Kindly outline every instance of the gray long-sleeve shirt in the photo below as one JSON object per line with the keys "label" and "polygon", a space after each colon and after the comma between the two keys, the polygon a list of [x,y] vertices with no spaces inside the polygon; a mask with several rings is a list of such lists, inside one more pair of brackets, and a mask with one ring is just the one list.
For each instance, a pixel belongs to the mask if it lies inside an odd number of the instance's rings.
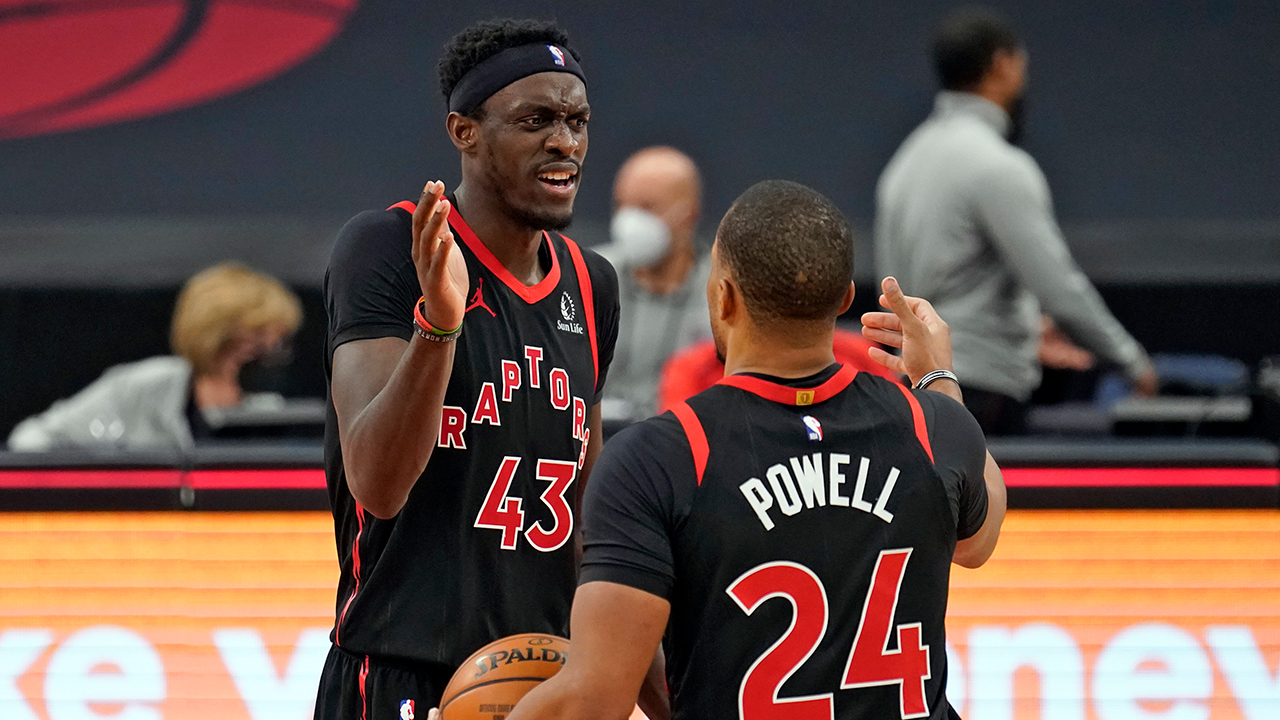
{"label": "gray long-sleeve shirt", "polygon": [[1070,255],[1054,217],[1050,193],[1043,173],[1029,154],[1005,141],[1009,118],[1000,107],[974,94],[944,91],[937,96],[934,113],[903,142],[879,179],[875,225],[875,255],[878,274],[897,276],[906,293],[927,298],[951,327],[955,371],[963,384],[1025,400],[1040,383],[1041,372],[1037,357],[1041,314],[1049,315],[1068,336],[1100,357],[1120,365],[1132,378],[1142,373],[1149,361],[1141,346],[1119,324]]}

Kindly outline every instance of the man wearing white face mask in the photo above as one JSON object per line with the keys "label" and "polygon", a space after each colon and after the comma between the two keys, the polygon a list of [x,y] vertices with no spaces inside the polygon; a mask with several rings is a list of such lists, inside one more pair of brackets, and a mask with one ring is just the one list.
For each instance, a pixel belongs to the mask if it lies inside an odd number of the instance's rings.
{"label": "man wearing white face mask", "polygon": [[607,419],[641,419],[654,414],[657,383],[663,364],[674,351],[711,336],[703,289],[710,271],[709,257],[698,258],[695,235],[700,213],[701,182],[697,167],[687,155],[671,147],[656,146],[639,150],[624,163],[615,177],[614,196],[616,209],[611,226],[611,244],[594,248],[618,269],[621,310],[618,341],[602,411]]}

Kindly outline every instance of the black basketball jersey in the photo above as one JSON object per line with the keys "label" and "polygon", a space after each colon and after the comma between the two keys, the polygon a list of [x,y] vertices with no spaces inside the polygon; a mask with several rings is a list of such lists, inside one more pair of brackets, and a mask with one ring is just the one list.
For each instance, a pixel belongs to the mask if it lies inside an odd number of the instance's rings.
{"label": "black basketball jersey", "polygon": [[[616,278],[605,261],[556,233],[543,234],[544,281],[529,287],[515,280],[454,210],[449,221],[471,277],[463,330],[457,346],[435,451],[399,514],[388,521],[375,518],[356,504],[347,487],[332,402],[326,436],[326,468],[341,566],[333,641],[348,652],[457,666],[476,649],[497,638],[525,631],[566,635],[576,574],[573,534],[576,525],[578,477],[589,439],[588,410],[596,400],[616,330],[599,325],[616,321]],[[364,220],[366,238],[345,249],[341,236],[325,284],[331,319],[329,352],[346,340],[391,335],[408,338],[419,292],[410,256],[412,203],[404,202]],[[347,329],[333,319],[344,312],[333,305],[359,293],[338,287],[335,275],[344,261],[363,266],[360,244],[395,244],[395,267],[374,268],[349,282],[373,284],[371,303],[382,293],[398,326],[384,329],[372,314]]]}
{"label": "black basketball jersey", "polygon": [[[668,681],[676,719],[809,720],[947,717],[945,619],[950,563],[957,540],[957,520],[942,475],[935,466],[923,409],[915,393],[890,381],[842,367],[810,386],[798,387],[738,374],[699,394],[620,442],[650,447],[682,434],[691,462],[630,471],[639,456],[601,458],[586,507],[587,549],[582,581],[618,581],[668,598],[672,608],[666,639]],[[948,406],[929,401],[931,419],[955,422],[967,433],[967,474],[975,472],[974,451],[985,453],[975,424],[961,406],[938,395]],[[631,549],[618,549],[622,533],[647,536]],[[642,549],[669,542],[669,555],[644,556]],[[628,522],[627,513],[662,518],[659,523]]]}
{"label": "black basketball jersey", "polygon": [[746,376],[733,376],[675,409],[702,471],[692,513],[672,537],[677,579],[673,594],[668,670],[680,718],[804,719],[945,717],[945,613],[950,561],[955,547],[955,527],[941,481],[934,469],[918,401],[900,385],[846,368],[813,389],[797,389]]}

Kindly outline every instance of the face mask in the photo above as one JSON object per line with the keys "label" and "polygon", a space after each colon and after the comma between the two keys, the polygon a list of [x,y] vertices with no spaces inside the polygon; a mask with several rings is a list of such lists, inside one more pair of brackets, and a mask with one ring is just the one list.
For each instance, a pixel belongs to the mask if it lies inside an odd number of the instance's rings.
{"label": "face mask", "polygon": [[670,247],[671,239],[669,227],[659,217],[647,211],[633,207],[622,207],[614,213],[611,224],[611,242],[607,256],[615,265],[630,266],[643,266],[655,263],[665,255]]}
{"label": "face mask", "polygon": [[288,376],[293,357],[291,343],[285,342],[264,352],[246,363],[241,367],[239,378],[242,389],[247,392],[277,391],[281,388]]}

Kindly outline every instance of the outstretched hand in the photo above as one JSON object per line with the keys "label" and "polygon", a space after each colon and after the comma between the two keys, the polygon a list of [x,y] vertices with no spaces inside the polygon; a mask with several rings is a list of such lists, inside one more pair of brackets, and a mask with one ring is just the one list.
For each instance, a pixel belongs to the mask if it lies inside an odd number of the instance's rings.
{"label": "outstretched hand", "polygon": [[454,237],[447,222],[452,204],[444,197],[445,189],[443,182],[434,181],[426,184],[413,216],[412,223],[413,240],[412,255],[424,300],[424,317],[434,327],[447,331],[459,327],[463,321],[466,295],[470,285],[465,262],[456,248]]}
{"label": "outstretched hand", "polygon": [[952,361],[949,328],[929,302],[921,298],[905,296],[895,278],[887,276],[883,281],[879,304],[892,312],[872,312],[862,315],[863,335],[870,340],[901,350],[901,356],[894,355],[878,347],[871,348],[868,353],[872,359],[891,370],[907,375],[913,384],[928,372],[941,369],[950,370]]}

